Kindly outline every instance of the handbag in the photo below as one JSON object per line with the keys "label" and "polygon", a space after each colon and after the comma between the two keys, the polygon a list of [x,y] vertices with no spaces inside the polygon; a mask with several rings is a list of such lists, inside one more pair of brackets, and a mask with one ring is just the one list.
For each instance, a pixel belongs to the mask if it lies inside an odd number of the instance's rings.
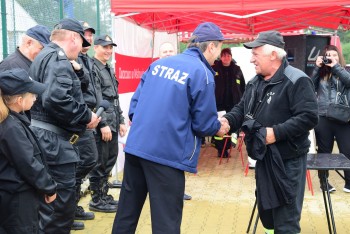
{"label": "handbag", "polygon": [[[336,99],[335,97],[335,102],[330,104],[327,110],[326,117],[331,120],[341,124],[348,124],[350,120],[350,109],[349,105],[345,91],[346,91],[345,86],[342,91],[342,92],[339,91],[338,82],[338,78],[336,84],[337,88]],[[330,93],[329,91],[329,95],[330,97]]]}

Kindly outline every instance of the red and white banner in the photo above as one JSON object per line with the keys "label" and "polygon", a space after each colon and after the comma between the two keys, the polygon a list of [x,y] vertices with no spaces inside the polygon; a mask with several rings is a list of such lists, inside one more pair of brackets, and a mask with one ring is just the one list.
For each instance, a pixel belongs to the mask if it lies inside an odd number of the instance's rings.
{"label": "red and white banner", "polygon": [[117,62],[116,64],[115,71],[117,78],[119,82],[119,86],[118,88],[119,94],[134,92],[137,87],[144,72],[148,67],[152,61],[152,58],[142,58],[124,55],[115,53],[115,58]]}
{"label": "red and white banner", "polygon": [[114,40],[117,45],[115,53],[115,70],[117,78],[119,82],[119,88],[118,90],[120,94],[131,92],[134,92],[138,84],[143,73],[154,60],[158,58],[160,45],[165,42],[169,42],[173,44],[176,51],[177,51],[177,34],[169,34],[165,32],[156,32],[140,27],[133,23],[121,18],[115,18],[114,23]]}

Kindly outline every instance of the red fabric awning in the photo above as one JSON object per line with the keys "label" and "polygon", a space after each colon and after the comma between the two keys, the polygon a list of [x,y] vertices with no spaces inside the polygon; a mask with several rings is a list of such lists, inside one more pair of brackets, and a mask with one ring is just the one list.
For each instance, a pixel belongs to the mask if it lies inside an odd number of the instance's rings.
{"label": "red fabric awning", "polygon": [[310,0],[286,0],[242,0],[238,1],[218,0],[214,1],[200,0],[177,1],[171,0],[146,1],[138,0],[111,0],[111,8],[117,17],[125,17],[143,27],[160,31],[166,31],[170,33],[178,32],[185,33],[191,33],[200,22],[209,21],[216,23],[222,29],[223,33],[235,35],[238,34],[255,35],[261,31],[272,30],[278,30],[282,32],[291,32],[312,27],[317,27],[331,29],[335,30],[340,28],[347,30],[350,28],[350,1]]}

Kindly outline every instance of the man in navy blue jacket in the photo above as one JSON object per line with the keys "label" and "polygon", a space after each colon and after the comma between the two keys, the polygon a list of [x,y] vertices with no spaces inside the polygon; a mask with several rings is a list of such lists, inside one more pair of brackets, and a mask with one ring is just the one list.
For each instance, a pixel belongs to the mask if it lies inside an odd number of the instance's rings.
{"label": "man in navy blue jacket", "polygon": [[183,205],[183,200],[185,184],[184,171],[195,173],[197,165],[201,142],[201,137],[218,134],[222,136],[229,131],[228,123],[222,124],[218,119],[215,101],[215,93],[214,73],[211,66],[220,53],[224,38],[218,26],[208,22],[198,25],[189,41],[188,49],[181,54],[172,56],[155,61],[143,75],[140,83],[131,101],[129,114],[132,124],[125,149],[126,154],[123,183],[119,199],[119,203],[112,233],[135,233],[139,217],[148,192],[151,206],[152,226],[152,233],[180,233]]}

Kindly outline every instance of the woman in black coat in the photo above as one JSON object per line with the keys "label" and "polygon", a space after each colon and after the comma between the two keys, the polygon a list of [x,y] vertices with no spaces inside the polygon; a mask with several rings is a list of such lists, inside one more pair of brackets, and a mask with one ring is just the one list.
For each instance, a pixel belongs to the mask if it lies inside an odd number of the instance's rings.
{"label": "woman in black coat", "polygon": [[[316,59],[316,66],[311,77],[315,87],[317,94],[319,113],[319,120],[318,124],[315,128],[316,141],[318,146],[318,153],[331,153],[333,149],[334,140],[336,140],[340,153],[342,153],[350,159],[350,146],[349,142],[350,130],[350,123],[343,124],[327,118],[327,111],[330,103],[335,103],[337,92],[345,88],[345,92],[349,93],[350,83],[350,73],[345,68],[345,62],[340,50],[335,46],[331,45],[327,45],[321,55]],[[344,171],[345,181],[345,185],[343,189],[344,192],[350,193],[350,171],[346,170]],[[332,185],[328,184],[328,189],[331,193],[336,190]],[[346,99],[348,99],[350,95],[348,93]],[[343,100],[341,101],[349,102],[349,100]],[[325,173],[328,177],[328,172]]]}

